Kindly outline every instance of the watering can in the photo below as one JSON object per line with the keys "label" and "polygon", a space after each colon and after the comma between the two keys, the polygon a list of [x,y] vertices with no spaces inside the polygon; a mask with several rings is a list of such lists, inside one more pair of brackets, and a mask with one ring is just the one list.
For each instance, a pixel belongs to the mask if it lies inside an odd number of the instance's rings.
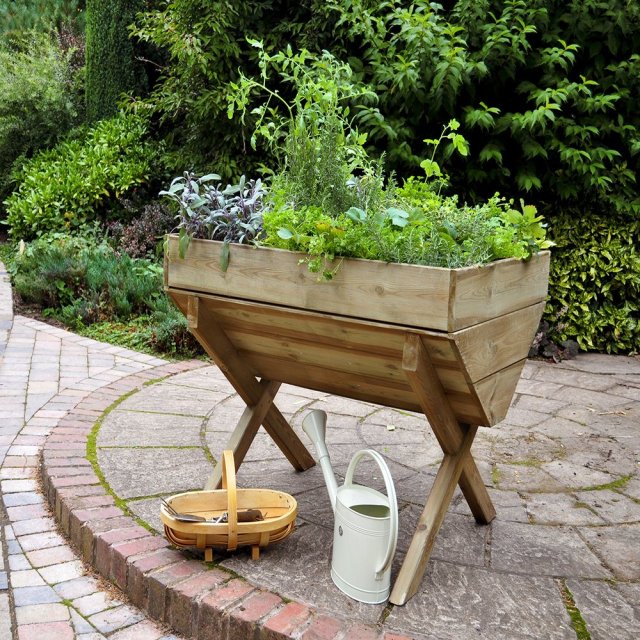
{"label": "watering can", "polygon": [[[338,488],[325,441],[327,414],[321,410],[313,410],[303,419],[302,428],[315,446],[334,513],[334,536],[331,569],[332,579],[338,588],[353,599],[370,604],[376,604],[386,601],[389,595],[391,566],[397,543],[398,531],[398,511],[396,495],[390,471],[381,455],[372,449],[359,450],[353,457],[348,467],[343,485]],[[378,491],[352,482],[357,463],[364,457],[370,457],[378,464],[386,485],[386,496]]]}

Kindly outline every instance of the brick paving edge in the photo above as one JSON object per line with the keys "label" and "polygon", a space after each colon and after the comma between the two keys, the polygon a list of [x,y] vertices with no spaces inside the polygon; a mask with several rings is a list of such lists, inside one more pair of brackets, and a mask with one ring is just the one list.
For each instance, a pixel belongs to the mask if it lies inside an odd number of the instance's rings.
{"label": "brick paving edge", "polygon": [[304,604],[287,600],[275,593],[254,586],[240,577],[206,565],[201,560],[190,559],[182,552],[171,547],[164,537],[148,531],[114,504],[113,498],[103,486],[86,456],[88,439],[95,425],[107,409],[123,396],[140,389],[152,381],[204,366],[200,362],[190,361],[163,365],[123,378],[90,394],[56,424],[44,445],[41,462],[41,474],[45,496],[61,528],[81,557],[101,575],[121,589],[133,603],[158,622],[170,625],[176,633],[197,639],[216,638],[223,639],[251,638],[258,640],[300,639],[305,640],[338,640],[343,638],[369,640],[411,640],[408,636],[383,631],[378,627],[332,617]]}

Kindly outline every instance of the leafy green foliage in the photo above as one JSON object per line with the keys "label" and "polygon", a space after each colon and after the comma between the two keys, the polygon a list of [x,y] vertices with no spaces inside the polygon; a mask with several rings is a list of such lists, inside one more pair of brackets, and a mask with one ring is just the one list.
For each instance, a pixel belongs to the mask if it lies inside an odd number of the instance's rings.
{"label": "leafy green foliage", "polygon": [[8,267],[12,276],[15,291],[23,302],[40,306],[45,314],[84,334],[108,339],[134,348],[192,355],[200,352],[194,339],[189,334],[184,317],[170,302],[162,290],[162,268],[156,261],[130,258],[126,253],[118,253],[106,243],[89,236],[85,237],[53,234],[23,245],[23,250],[10,258]]}
{"label": "leafy green foliage", "polygon": [[[252,91],[259,90],[267,95],[266,102],[252,112],[258,116],[252,142],[263,136],[281,162],[281,167],[275,174],[264,217],[265,236],[260,241],[272,246],[304,251],[309,254],[309,269],[331,279],[336,267],[332,262],[337,255],[453,267],[484,263],[503,257],[527,258],[547,245],[544,226],[534,207],[522,205],[521,213],[496,196],[483,205],[459,206],[456,198],[442,196],[440,192],[447,184],[447,177],[434,159],[440,145],[445,142],[460,155],[468,154],[468,143],[458,131],[459,123],[452,119],[438,138],[425,141],[434,148],[431,159],[421,162],[427,179],[419,182],[410,178],[400,190],[391,178],[386,186],[381,163],[371,162],[364,146],[367,138],[355,129],[356,120],[349,118],[350,102],[367,99],[371,94],[352,81],[350,69],[327,52],[316,58],[306,51],[294,54],[291,48],[273,56],[264,52],[260,43],[253,43],[260,51],[261,80],[255,80],[242,76],[229,110],[230,117],[237,111],[245,118]],[[294,91],[290,103],[269,87],[271,66]],[[284,115],[276,108],[284,105]]]}
{"label": "leafy green foliage", "polygon": [[52,26],[60,27],[64,25],[75,24],[79,31],[83,25],[83,0],[6,0],[0,4],[0,32],[6,36],[12,36],[30,31],[34,29],[47,30]]}
{"label": "leafy green foliage", "polygon": [[[356,121],[350,118],[352,104],[362,104],[375,100],[375,95],[353,80],[351,68],[327,52],[317,57],[305,50],[295,54],[290,46],[284,51],[271,55],[265,52],[262,44],[254,41],[253,45],[259,50],[260,81],[241,75],[239,83],[231,85],[235,92],[228,106],[228,115],[231,120],[237,111],[244,121],[249,114],[248,106],[254,93],[265,98],[250,114],[257,116],[251,141],[253,147],[263,138],[281,168],[274,180],[274,190],[296,207],[319,206],[329,215],[338,215],[353,206],[367,207],[382,189],[381,165],[370,160],[364,147],[367,137],[358,131]],[[292,97],[288,101],[279,92],[277,87],[285,84]]]}
{"label": "leafy green foliage", "polygon": [[24,301],[36,303],[46,308],[55,308],[54,314],[69,325],[75,322],[90,323],[109,317],[123,319],[147,311],[160,292],[162,268],[152,262],[129,258],[126,254],[118,255],[105,243],[100,244],[89,238],[67,236],[58,234],[40,239],[27,245],[14,264],[14,284],[16,291]]}
{"label": "leafy green foliage", "polygon": [[63,50],[54,34],[33,32],[0,42],[0,199],[7,195],[11,181],[12,169],[41,149],[50,147],[73,126],[78,123],[80,110],[75,100],[74,81],[71,64],[74,53],[73,49]]}
{"label": "leafy green foliage", "polygon": [[158,151],[147,139],[147,124],[142,117],[122,114],[112,119],[103,121],[85,131],[78,137],[71,137],[50,150],[42,152],[26,163],[18,175],[18,188],[5,202],[11,237],[28,239],[53,231],[77,230],[99,218],[113,199],[147,183],[157,169]]}
{"label": "leafy green foliage", "polygon": [[177,171],[187,166],[199,174],[214,164],[226,175],[239,177],[243,172],[252,170],[265,160],[264,154],[254,154],[246,139],[243,122],[229,123],[225,117],[228,102],[234,91],[229,83],[237,81],[239,67],[248,75],[259,74],[256,51],[246,38],[264,41],[269,48],[282,49],[290,42],[319,52],[331,38],[326,21],[327,10],[324,0],[304,0],[294,3],[283,3],[278,0],[248,0],[240,4],[226,1],[184,0],[169,0],[140,15],[132,32],[139,40],[157,48],[164,55],[160,76],[149,98],[132,106],[137,109],[146,109],[159,116],[162,126],[161,131],[173,156],[172,168]]}
{"label": "leafy green foliage", "polygon": [[545,317],[551,326],[556,343],[571,338],[576,339],[582,349],[604,351],[610,353],[637,353],[640,349],[640,236],[640,221],[619,216],[603,216],[581,212],[580,217],[566,213],[555,217],[550,223],[550,233],[557,244],[551,261],[550,294]]}
{"label": "leafy green foliage", "polygon": [[523,205],[523,212],[515,210],[510,203],[496,196],[477,206],[459,205],[457,198],[440,196],[427,182],[410,178],[400,189],[393,184],[380,195],[386,202],[385,208],[366,211],[355,206],[338,216],[329,216],[321,207],[275,208],[264,214],[265,238],[261,241],[266,245],[307,252],[310,256],[309,269],[329,279],[340,265],[333,262],[336,257],[343,256],[453,268],[486,263],[505,257],[529,258],[533,253],[551,245],[545,239],[544,226],[531,205]]}
{"label": "leafy green foliage", "polygon": [[130,38],[128,28],[133,23],[136,13],[144,7],[144,0],[87,0],[86,7],[86,102],[88,120],[92,121],[114,116],[118,110],[118,102],[123,93],[144,88],[146,81],[144,69],[136,60],[134,44]]}
{"label": "leafy green foliage", "polygon": [[238,185],[228,185],[223,189],[221,184],[215,185],[209,183],[220,179],[219,175],[211,174],[198,178],[193,174],[186,172],[183,176],[173,180],[168,190],[159,192],[178,205],[178,227],[180,235],[179,249],[181,257],[185,255],[189,242],[192,237],[223,241],[226,245],[222,255],[222,269],[227,270],[229,255],[229,243],[247,243],[253,241],[262,229],[262,214],[264,189],[260,180],[251,180],[247,182],[243,175]]}
{"label": "leafy green foliage", "polygon": [[[169,137],[180,150],[180,167],[216,164],[230,175],[241,175],[237,164],[252,170],[257,160],[245,143],[244,129],[261,116],[250,109],[276,108],[277,98],[252,101],[244,122],[223,123],[227,99],[235,93],[238,71],[260,83],[264,74],[254,42],[261,39],[267,51],[307,48],[319,55],[324,48],[351,67],[351,81],[377,94],[377,102],[360,101],[350,114],[358,119],[358,130],[368,133],[367,146],[375,158],[384,151],[387,168],[404,177],[431,156],[428,144],[452,118],[464,125],[469,155],[450,163],[449,170],[454,190],[473,200],[491,196],[496,190],[516,200],[525,195],[545,213],[587,202],[594,208],[638,213],[640,206],[636,185],[640,144],[640,5],[624,0],[523,1],[465,0],[439,4],[426,0],[375,2],[368,0],[302,0],[295,8],[273,1],[243,3],[242,9],[232,3],[173,0],[143,15],[134,33],[166,52],[168,63],[146,107],[163,116]],[[455,137],[440,146],[436,163],[448,159],[455,148]],[[291,84],[283,77],[282,84],[271,89],[287,100]]]}
{"label": "leafy green foliage", "polygon": [[[330,2],[338,26],[333,52],[341,51],[365,83],[376,88],[383,120],[373,116],[367,119],[369,136],[379,148],[387,148],[389,161],[400,171],[409,171],[425,154],[413,141],[429,138],[430,127],[455,117],[466,125],[471,151],[465,163],[451,167],[452,182],[457,190],[474,196],[499,191],[510,194],[525,191],[542,206],[561,201],[567,206],[588,201],[598,208],[640,213],[636,185],[640,131],[640,118],[636,107],[640,92],[640,6],[622,0],[556,3],[551,0],[498,2],[493,0],[459,0],[446,8],[423,0],[407,3],[394,0],[383,5],[359,0]],[[354,52],[351,42],[362,43]],[[441,150],[445,158],[451,145]]]}

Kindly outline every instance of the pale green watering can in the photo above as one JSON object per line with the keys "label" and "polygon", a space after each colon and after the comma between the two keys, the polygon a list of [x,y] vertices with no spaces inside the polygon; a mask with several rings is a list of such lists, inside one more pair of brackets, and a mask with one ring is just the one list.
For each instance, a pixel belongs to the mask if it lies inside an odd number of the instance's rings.
{"label": "pale green watering can", "polygon": [[[334,512],[334,537],[331,570],[331,575],[336,586],[349,596],[361,602],[373,604],[384,602],[389,598],[391,566],[397,544],[398,532],[398,511],[396,495],[391,474],[386,463],[379,453],[371,449],[360,450],[353,456],[346,473],[344,484],[338,488],[325,441],[327,414],[321,410],[313,410],[303,420],[302,427],[315,446]],[[364,457],[370,457],[377,463],[384,478],[387,495],[371,488],[356,484],[352,480],[357,464]]]}

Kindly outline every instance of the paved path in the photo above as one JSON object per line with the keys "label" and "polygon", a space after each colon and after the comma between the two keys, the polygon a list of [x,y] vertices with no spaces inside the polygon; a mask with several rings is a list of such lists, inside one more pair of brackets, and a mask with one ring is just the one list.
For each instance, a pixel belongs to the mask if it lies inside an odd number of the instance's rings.
{"label": "paved path", "polygon": [[[433,640],[556,638],[568,639],[577,637],[565,604],[572,597],[594,640],[632,640],[640,636],[640,361],[632,358],[586,355],[560,365],[532,361],[526,365],[507,419],[494,429],[480,429],[473,451],[499,515],[489,527],[476,525],[459,491],[446,518],[419,593],[402,608],[358,604],[333,587],[328,569],[333,532],[333,516],[319,468],[297,474],[265,434],[258,436],[237,476],[240,486],[275,488],[294,494],[300,506],[297,531],[284,543],[269,548],[258,562],[251,562],[248,552],[218,558],[219,565],[287,598],[309,604],[326,613],[415,637]],[[243,406],[215,366],[171,376],[127,397],[104,418],[97,439],[98,460],[106,481],[133,512],[160,532],[159,496],[200,488],[211,468],[210,456],[219,456]],[[328,446],[341,482],[352,454],[369,446],[383,452],[391,468],[399,499],[401,530],[394,574],[405,551],[443,454],[420,416],[288,386],[282,389],[275,402],[306,442],[299,425],[309,409],[322,408],[328,412]],[[376,468],[363,464],[361,479],[383,490]]]}
{"label": "paved path", "polygon": [[[285,598],[242,588],[234,594],[235,610],[249,614],[251,601],[265,607],[255,616],[276,620],[278,610],[307,611],[299,602],[319,612],[310,628],[303,617],[291,635],[307,638],[375,638],[418,638],[428,640],[576,638],[570,612],[583,620],[593,640],[630,640],[640,636],[640,360],[632,358],[586,355],[560,365],[528,362],[508,417],[498,428],[481,430],[473,451],[499,514],[489,527],[476,526],[459,494],[443,526],[421,590],[405,607],[363,606],[343,596],[330,582],[328,567],[333,517],[318,468],[297,475],[264,435],[255,441],[239,474],[240,485],[279,488],[297,495],[300,518],[294,535],[264,552],[259,562],[251,562],[247,553],[215,557],[217,567]],[[118,394],[118,382],[134,374],[151,377],[163,361],[83,338],[10,313],[10,289],[0,273],[0,474],[3,559],[0,565],[0,639],[104,638],[150,640],[172,637],[87,569],[58,532],[38,485],[38,455],[52,429],[63,448],[66,420],[84,410],[91,425],[105,405],[91,399],[102,393]],[[104,412],[95,435],[96,461],[113,497],[151,527],[158,528],[159,496],[201,487],[243,407],[216,367],[206,367],[140,385]],[[395,570],[404,553],[440,458],[439,448],[417,416],[286,386],[276,402],[297,429],[309,408],[324,408],[329,414],[328,444],[340,479],[353,452],[366,446],[378,449],[388,459],[398,491],[402,528]],[[265,638],[289,638],[283,627],[266,624]],[[375,484],[375,470],[364,468],[362,478]],[[88,468],[86,459],[77,458],[78,475]]]}
{"label": "paved path", "polygon": [[0,506],[0,640],[65,640],[70,639],[99,640],[107,637],[114,640],[168,640],[175,637],[130,605],[111,586],[95,577],[90,568],[84,565],[57,530],[57,525],[39,489],[38,474],[39,455],[45,440],[60,418],[93,392],[135,372],[141,372],[165,362],[156,358],[93,341],[24,317],[13,317],[11,292],[7,277],[0,262],[0,487],[2,491]]}

